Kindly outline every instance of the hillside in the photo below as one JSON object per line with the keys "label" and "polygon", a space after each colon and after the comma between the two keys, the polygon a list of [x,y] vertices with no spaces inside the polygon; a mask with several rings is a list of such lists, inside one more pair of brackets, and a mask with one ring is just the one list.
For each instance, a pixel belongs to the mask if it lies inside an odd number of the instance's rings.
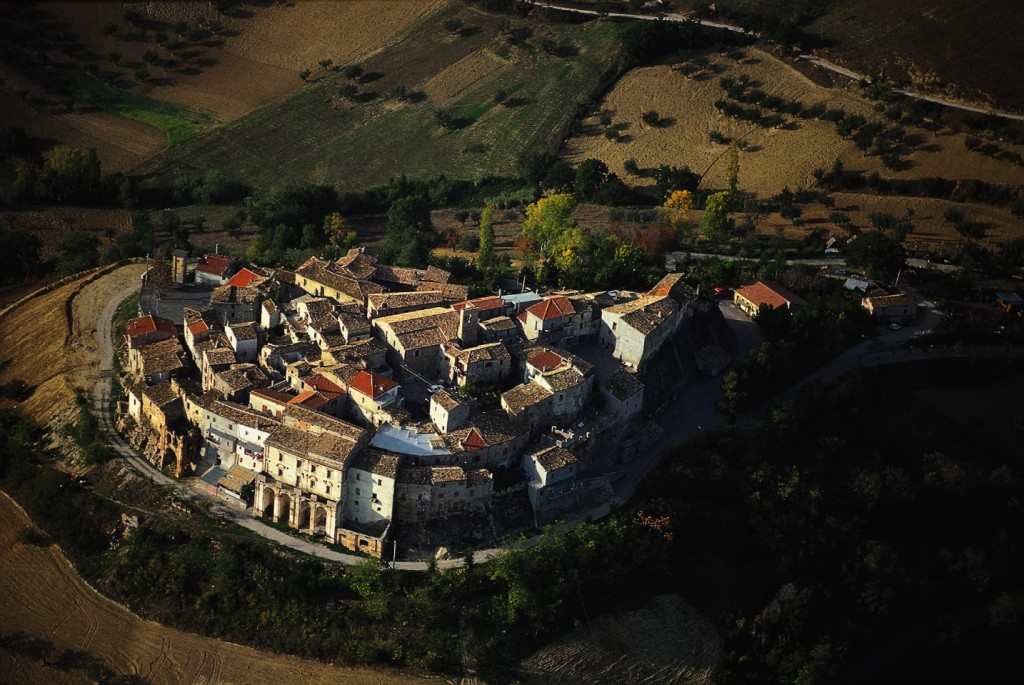
{"label": "hillside", "polygon": [[[619,26],[611,23],[545,24],[483,13],[460,4],[452,4],[422,20],[401,41],[362,62],[363,75],[351,80],[335,71],[279,102],[174,147],[140,167],[140,172],[168,177],[180,172],[214,168],[231,170],[250,182],[266,185],[303,181],[335,184],[350,190],[372,186],[400,174],[422,178],[441,174],[464,179],[513,174],[520,153],[545,149],[573,114],[574,107],[588,98],[617,57]],[[449,128],[443,128],[434,118],[440,108],[450,114]],[[443,28],[446,21],[459,21],[463,27],[457,34]],[[355,88],[348,96],[341,93],[344,87]]]}
{"label": "hillside", "polygon": [[[1024,110],[1024,84],[1016,75],[1014,67],[1024,59],[1024,46],[1019,37],[1024,29],[1024,7],[1020,3],[990,0],[966,3],[955,0],[905,0],[899,3],[882,0],[719,0],[714,3],[717,12],[706,16],[760,29],[767,27],[775,34],[793,37],[803,34],[801,41],[818,55],[852,69],[869,74],[882,73],[918,90],[1020,112]],[[679,13],[708,7],[708,0],[667,0],[662,4]],[[582,6],[603,6],[622,12],[630,3],[626,0],[575,0],[567,4]]]}

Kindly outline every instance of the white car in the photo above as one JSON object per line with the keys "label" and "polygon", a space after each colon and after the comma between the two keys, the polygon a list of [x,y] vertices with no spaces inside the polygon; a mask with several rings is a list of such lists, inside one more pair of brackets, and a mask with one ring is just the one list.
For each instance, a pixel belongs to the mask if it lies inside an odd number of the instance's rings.
{"label": "white car", "polygon": [[894,322],[889,324],[889,328],[892,330],[899,330],[901,329],[901,325],[897,323]]}
{"label": "white car", "polygon": [[428,387],[428,392],[431,396],[444,389],[444,386],[439,384],[433,384]]}

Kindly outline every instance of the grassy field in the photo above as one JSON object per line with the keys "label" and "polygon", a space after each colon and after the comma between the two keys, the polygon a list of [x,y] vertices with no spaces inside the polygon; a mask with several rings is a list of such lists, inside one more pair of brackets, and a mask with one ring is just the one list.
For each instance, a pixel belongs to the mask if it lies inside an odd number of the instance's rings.
{"label": "grassy field", "polygon": [[[231,170],[249,182],[274,186],[291,181],[329,182],[350,190],[372,186],[400,174],[421,178],[442,174],[466,179],[513,173],[521,151],[544,149],[568,121],[577,103],[587,100],[617,57],[619,25],[602,21],[576,25],[544,25],[513,20],[511,29],[524,29],[518,41],[499,29],[500,18],[453,5],[415,25],[400,42],[363,63],[365,71],[355,102],[337,97],[338,89],[349,82],[342,73],[333,73],[275,104],[178,145],[142,166],[140,172],[164,175],[215,168]],[[540,47],[545,41],[572,41],[568,56],[551,56]],[[435,122],[434,112],[441,107],[451,112],[458,126],[447,131]],[[456,18],[466,27],[455,37],[442,29],[443,21]],[[398,85],[412,95],[402,102],[392,95]],[[501,89],[509,95],[504,104],[497,104],[493,96]]]}
{"label": "grassy field", "polygon": [[173,145],[188,139],[198,133],[202,126],[211,122],[212,118],[210,114],[176,104],[129,92],[110,86],[82,72],[71,70],[63,74],[71,87],[73,95],[79,101],[124,118],[152,126],[160,131],[166,136],[168,145]]}

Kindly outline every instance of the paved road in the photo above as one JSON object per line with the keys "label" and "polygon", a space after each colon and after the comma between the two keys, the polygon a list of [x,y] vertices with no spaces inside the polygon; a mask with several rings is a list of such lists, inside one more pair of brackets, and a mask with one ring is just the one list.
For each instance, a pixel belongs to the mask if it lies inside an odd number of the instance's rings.
{"label": "paved road", "polygon": [[[675,251],[666,254],[665,259],[666,269],[675,269],[677,264],[691,259],[696,260],[702,260],[718,259],[729,262],[740,261],[749,261],[753,262],[762,261],[760,257],[743,257],[710,253],[701,253],[682,251]],[[948,273],[961,271],[962,267],[956,265],[925,260],[916,258],[907,258],[906,265],[916,268],[926,268]],[[846,264],[845,259],[838,257],[830,257],[828,258],[801,258],[785,260],[787,265],[834,266],[842,266]]]}
{"label": "paved road", "polygon": [[[1024,115],[1021,115],[967,105],[956,102],[903,89],[895,89],[893,91],[906,97],[934,103],[947,107],[1013,120],[1024,121]],[[680,22],[694,21],[693,13],[667,13],[652,15],[607,12],[604,17],[656,21]],[[799,58],[856,81],[870,82],[872,78],[810,54],[800,54]],[[698,18],[697,23],[704,26],[757,36],[758,34],[734,25]],[[571,7],[543,2],[532,2],[533,5],[550,9],[588,15],[602,15],[597,11]]]}

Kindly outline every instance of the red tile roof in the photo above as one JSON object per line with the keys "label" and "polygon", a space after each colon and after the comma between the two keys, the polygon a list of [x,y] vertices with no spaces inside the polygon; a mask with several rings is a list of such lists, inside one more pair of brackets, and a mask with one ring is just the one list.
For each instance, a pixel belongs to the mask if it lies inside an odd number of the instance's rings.
{"label": "red tile roof", "polygon": [[470,304],[472,304],[479,309],[484,310],[501,309],[505,307],[505,302],[500,297],[494,296],[489,296],[455,303],[451,305],[451,308],[459,312]]}
{"label": "red tile roof", "polygon": [[478,430],[474,427],[465,438],[461,442],[462,449],[467,452],[479,450],[488,447],[488,445]]}
{"label": "red tile roof", "polygon": [[243,268],[229,280],[226,285],[230,285],[242,288],[247,287],[256,279],[263,278],[262,274],[247,268]]}
{"label": "red tile roof", "polygon": [[759,281],[753,284],[736,288],[735,293],[753,303],[756,308],[766,304],[775,309],[786,307],[792,304],[804,304],[804,300],[784,287],[774,284],[770,284]]}
{"label": "red tile roof", "polygon": [[223,276],[235,261],[234,257],[216,254],[208,254],[199,260],[195,270],[205,273],[217,276]]}
{"label": "red tile roof", "polygon": [[319,392],[329,399],[333,399],[345,393],[345,390],[325,377],[321,374],[315,374],[304,380],[305,385]]}
{"label": "red tile roof", "polygon": [[295,397],[288,402],[289,405],[301,405],[314,410],[318,409],[328,402],[328,399],[321,394],[314,390],[306,390]]}
{"label": "red tile roof", "polygon": [[194,336],[198,335],[207,331],[211,330],[211,326],[206,322],[201,320],[191,324],[188,328],[189,332]]}
{"label": "red tile roof", "polygon": [[367,396],[375,398],[399,385],[394,381],[374,372],[369,372],[364,370],[355,375],[349,383],[350,389],[355,389]]}
{"label": "red tile roof", "polygon": [[175,325],[172,321],[159,317],[150,315],[130,320],[125,324],[125,334],[130,337],[140,336],[150,334],[159,331],[167,334],[172,337],[176,335]]}
{"label": "red tile roof", "polygon": [[556,296],[544,300],[528,308],[527,311],[537,317],[543,320],[548,320],[572,315],[576,313],[572,304],[568,298],[564,296]]}
{"label": "red tile roof", "polygon": [[291,395],[282,391],[269,388],[262,388],[258,389],[250,390],[250,396],[260,397],[282,405],[290,403],[295,398]]}
{"label": "red tile roof", "polygon": [[564,363],[564,359],[557,354],[549,350],[540,350],[528,356],[527,362],[532,366],[543,372],[554,370]]}

